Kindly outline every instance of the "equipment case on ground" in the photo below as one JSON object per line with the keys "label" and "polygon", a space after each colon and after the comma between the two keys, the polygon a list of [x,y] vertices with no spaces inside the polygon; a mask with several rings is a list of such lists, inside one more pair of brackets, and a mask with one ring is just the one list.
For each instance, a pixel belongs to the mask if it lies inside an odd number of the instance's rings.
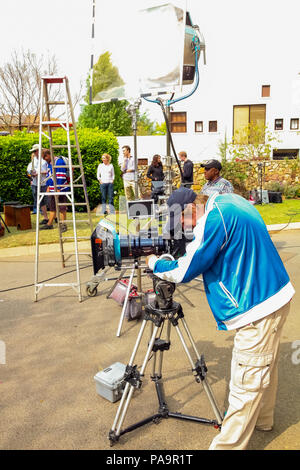
{"label": "equipment case on ground", "polygon": [[98,372],[94,377],[96,384],[96,390],[99,395],[103,397],[112,402],[116,402],[121,398],[124,385],[124,381],[123,381],[126,365],[116,362],[102,371]]}

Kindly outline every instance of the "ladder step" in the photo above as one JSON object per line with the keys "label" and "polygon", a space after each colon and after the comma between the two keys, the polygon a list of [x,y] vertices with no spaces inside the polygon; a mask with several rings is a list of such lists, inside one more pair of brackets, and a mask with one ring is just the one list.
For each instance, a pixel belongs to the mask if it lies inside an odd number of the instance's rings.
{"label": "ladder step", "polygon": [[[86,206],[89,204],[85,203],[74,203],[75,206]],[[70,206],[73,204],[69,202],[65,202],[67,203],[58,203],[58,205],[65,205]],[[57,193],[57,195],[68,194],[66,193]],[[53,194],[52,192],[51,194]]]}
{"label": "ladder step", "polygon": [[[56,191],[52,192],[53,191],[44,194],[47,196],[53,196],[68,195],[72,195],[72,192],[65,192],[67,191],[61,192],[54,192]],[[61,202],[60,204],[62,204]]]}
{"label": "ladder step", "polygon": [[[83,237],[77,237],[77,240],[90,240],[90,237],[85,237],[81,236]],[[74,240],[75,238],[76,237],[71,237],[71,236],[69,237],[62,237],[62,240]]]}
{"label": "ladder step", "polygon": [[[89,220],[87,219],[77,219],[75,220],[76,224],[81,223],[86,223],[88,222],[89,224]],[[71,219],[67,219],[69,220],[60,221],[60,223],[65,224],[65,223],[70,224],[74,223],[73,222],[73,220]]]}
{"label": "ladder step", "polygon": [[47,101],[46,104],[51,105],[61,105],[68,104],[64,101]]}
{"label": "ladder step", "polygon": [[[84,185],[82,184],[73,184],[74,189],[76,186],[77,188],[80,187],[84,187]],[[66,186],[64,185],[57,185],[57,188],[64,187]]]}
{"label": "ladder step", "polygon": [[36,286],[43,287],[60,286],[65,287],[70,286],[74,287],[78,287],[78,283],[37,283]]}
{"label": "ladder step", "polygon": [[63,83],[63,81],[68,77],[61,77],[49,76],[41,77],[41,79],[46,83]]}
{"label": "ladder step", "polygon": [[[66,145],[52,145],[52,148],[55,149],[61,149],[68,148],[68,147],[67,143]],[[76,148],[76,145],[70,145],[70,148]]]}
{"label": "ladder step", "polygon": [[65,126],[66,127],[73,127],[73,123],[68,123],[61,121],[42,121],[41,125],[48,125],[49,127],[53,127],[53,128]]}

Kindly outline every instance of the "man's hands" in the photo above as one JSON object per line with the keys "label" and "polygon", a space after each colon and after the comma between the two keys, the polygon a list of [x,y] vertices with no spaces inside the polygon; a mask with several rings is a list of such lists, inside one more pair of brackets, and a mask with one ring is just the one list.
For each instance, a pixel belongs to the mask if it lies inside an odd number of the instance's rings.
{"label": "man's hands", "polygon": [[150,260],[151,260],[151,258],[154,263],[157,259],[156,255],[152,254],[153,255],[148,255],[146,258],[146,263],[148,267],[150,267],[149,264],[150,262],[151,266],[151,270],[153,267],[153,265]]}

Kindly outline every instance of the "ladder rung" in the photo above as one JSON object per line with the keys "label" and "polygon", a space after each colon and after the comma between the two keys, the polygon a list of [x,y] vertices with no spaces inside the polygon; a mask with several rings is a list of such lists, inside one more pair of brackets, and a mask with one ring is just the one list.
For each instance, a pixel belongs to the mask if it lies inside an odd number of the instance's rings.
{"label": "ladder rung", "polygon": [[37,283],[36,286],[43,287],[60,286],[64,287],[71,286],[78,287],[78,283]]}
{"label": "ladder rung", "polygon": [[90,220],[88,219],[78,219],[77,218],[76,223],[90,223]]}
{"label": "ladder rung", "polygon": [[[52,192],[53,191],[44,194],[47,196],[53,196],[57,195],[55,196],[68,195],[72,195],[72,192],[65,192],[67,191],[61,192]],[[64,205],[66,204],[60,203],[58,203]]]}
{"label": "ladder rung", "polygon": [[[83,184],[73,184],[73,187],[83,187]],[[67,185],[57,185],[56,184],[57,188],[64,187]],[[70,183],[67,184],[70,185]]]}
{"label": "ladder rung", "polygon": [[[87,219],[77,219],[75,220],[76,224],[79,223],[85,222],[86,223],[90,221]],[[73,220],[71,219],[66,219],[68,220],[60,221],[60,223],[65,224],[65,223],[70,224],[74,223],[73,222]]]}
{"label": "ladder rung", "polygon": [[[81,206],[86,205],[87,207],[87,203],[74,203],[75,206]],[[66,205],[70,206],[73,204],[71,203],[65,202],[67,203],[58,203],[58,205]],[[65,194],[69,194],[67,193],[56,193],[60,195]],[[51,194],[53,194],[52,192]]]}
{"label": "ladder rung", "polygon": [[[83,237],[77,237],[77,240],[90,240],[90,237],[85,237],[81,236]],[[76,237],[71,237],[71,236],[69,237],[62,237],[62,240],[70,240],[70,239],[74,240],[75,238]]]}
{"label": "ladder rung", "polygon": [[[68,145],[52,145],[52,148],[59,149],[68,148]],[[76,148],[76,145],[70,145],[70,148]]]}
{"label": "ladder rung", "polygon": [[66,124],[68,123],[61,121],[42,121],[41,125],[48,125],[50,127],[60,127],[65,126],[66,128],[69,124],[69,127],[73,127],[73,123]]}
{"label": "ladder rung", "polygon": [[67,77],[62,77],[48,76],[50,77],[44,76],[46,77],[41,77],[42,80],[46,83],[63,83],[63,82],[66,78]]}
{"label": "ladder rung", "polygon": [[47,101],[46,104],[51,105],[63,105],[67,103],[64,101]]}

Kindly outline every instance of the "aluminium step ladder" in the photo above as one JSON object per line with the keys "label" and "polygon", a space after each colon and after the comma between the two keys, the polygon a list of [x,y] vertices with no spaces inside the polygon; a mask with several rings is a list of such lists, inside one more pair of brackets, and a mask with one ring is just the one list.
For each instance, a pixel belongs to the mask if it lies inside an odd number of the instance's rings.
{"label": "aluminium step ladder", "polygon": [[[36,240],[35,273],[35,302],[38,298],[38,294],[43,287],[71,287],[78,293],[79,301],[81,301],[82,297],[80,277],[79,255],[87,255],[91,258],[91,251],[84,253],[79,253],[78,248],[78,240],[90,240],[90,237],[77,237],[77,224],[87,223],[90,230],[90,235],[92,235],[93,227],[88,197],[76,127],[68,80],[67,77],[46,76],[41,78],[41,98],[40,113],[39,136],[39,151],[37,207]],[[52,175],[48,176],[47,179],[52,178],[54,185],[54,191],[46,194],[55,197],[56,207],[56,214],[58,225],[60,251],[63,268],[66,266],[66,262],[71,256],[75,256],[76,274],[76,281],[68,283],[50,283],[46,281],[39,282],[39,222],[40,204],[45,194],[40,190],[41,176],[41,164],[43,156],[42,141],[42,137],[46,137],[49,142],[49,148],[51,156]],[[66,203],[59,203],[60,188],[57,182],[57,174],[61,168],[68,166],[69,174],[69,179],[68,190],[63,192],[67,199]],[[66,144],[60,145],[54,145],[52,131],[58,128],[62,128],[66,133]],[[60,213],[59,208],[62,204],[71,208],[72,215],[71,219],[62,221],[60,218]],[[57,165],[55,156],[59,156],[59,149],[67,149],[68,157],[68,161],[65,160],[65,165]],[[86,208],[87,218],[83,219],[76,218],[75,206],[82,206]],[[80,188],[83,190],[84,202],[75,202],[74,188]],[[74,236],[64,236],[62,228],[64,224],[72,224]],[[64,242],[69,242],[72,240],[74,244],[74,253],[66,255],[64,248]],[[62,110],[61,114],[62,118],[51,118],[51,112],[56,106],[60,106]],[[74,165],[72,162],[72,148],[76,156],[79,163]],[[75,145],[71,145],[70,130],[74,131]],[[55,95],[59,100],[55,98],[51,100],[51,95]],[[47,135],[44,131],[45,127],[48,131]],[[53,87],[59,89],[53,92]]]}

